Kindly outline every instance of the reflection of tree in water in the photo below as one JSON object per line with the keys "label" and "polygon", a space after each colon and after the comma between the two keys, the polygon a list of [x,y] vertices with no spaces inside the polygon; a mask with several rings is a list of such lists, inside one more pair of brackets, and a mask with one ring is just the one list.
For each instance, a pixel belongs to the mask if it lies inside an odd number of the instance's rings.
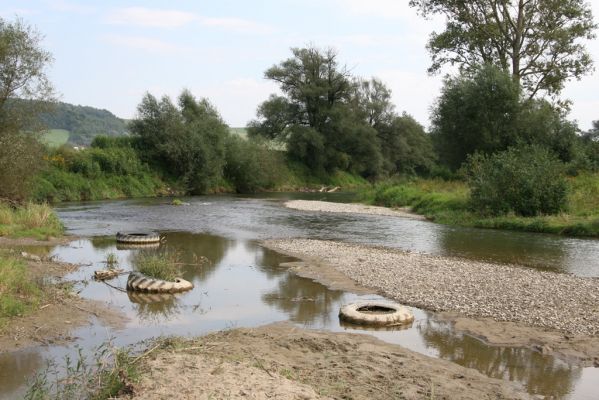
{"label": "reflection of tree in water", "polygon": [[178,304],[178,300],[176,294],[146,293],[142,293],[131,291],[127,291],[127,295],[130,301],[134,304],[133,308],[141,320],[157,322],[167,320],[180,312],[180,308]]}
{"label": "reflection of tree in water", "polygon": [[286,256],[264,247],[262,247],[254,243],[249,242],[244,245],[246,245],[246,249],[254,254],[254,262],[257,268],[262,272],[270,279],[272,279],[284,275],[288,273],[288,267],[279,265],[284,262],[288,262],[294,260],[292,257]]}
{"label": "reflection of tree in water", "polygon": [[14,352],[0,353],[0,386],[2,395],[13,398],[12,394],[22,386],[28,378],[32,378],[43,365],[43,360],[39,352],[35,350],[30,351],[26,350],[22,350]]}
{"label": "reflection of tree in water", "polygon": [[[183,265],[183,278],[191,281],[195,280],[204,281],[212,274],[231,246],[232,242],[221,237],[203,234],[195,234],[184,232],[168,232],[161,235],[166,240],[156,249],[139,250],[139,251],[156,252],[176,252],[181,263],[188,265]],[[203,262],[206,258],[209,262]]]}
{"label": "reflection of tree in water", "polygon": [[560,271],[567,255],[559,239],[544,235],[496,230],[486,230],[462,228],[451,228],[447,227],[438,231],[438,242],[444,253],[449,255],[465,257],[496,262],[513,263],[535,266],[545,269]]}
{"label": "reflection of tree in water", "polygon": [[92,237],[90,240],[94,248],[99,250],[112,248],[115,246],[116,242],[116,238],[113,236],[99,236],[95,237]]}
{"label": "reflection of tree in water", "polygon": [[490,377],[504,379],[521,382],[530,393],[546,395],[552,398],[559,398],[563,397],[572,391],[575,381],[580,378],[580,369],[566,365],[549,356],[545,356],[539,353],[526,348],[490,346],[468,335],[460,335],[452,331],[450,324],[437,322],[429,320],[418,327],[421,334],[427,345],[438,350],[440,358],[450,360],[465,367],[475,369]]}
{"label": "reflection of tree in water", "polygon": [[330,322],[331,309],[336,307],[344,292],[329,290],[323,285],[306,278],[302,278],[289,272],[288,268],[279,264],[292,261],[292,258],[250,242],[246,247],[255,254],[255,261],[257,269],[267,275],[268,279],[278,279],[277,288],[262,295],[263,302],[286,313],[291,321],[304,324],[313,324],[317,321],[327,326]]}
{"label": "reflection of tree in water", "polygon": [[331,309],[337,308],[337,304],[343,294],[341,291],[333,291],[328,289],[323,285],[315,282],[309,279],[299,277],[288,272],[286,275],[281,277],[275,290],[262,295],[263,302],[280,310],[288,314],[291,321],[304,324],[312,324],[318,321],[324,325],[330,324],[331,316]]}

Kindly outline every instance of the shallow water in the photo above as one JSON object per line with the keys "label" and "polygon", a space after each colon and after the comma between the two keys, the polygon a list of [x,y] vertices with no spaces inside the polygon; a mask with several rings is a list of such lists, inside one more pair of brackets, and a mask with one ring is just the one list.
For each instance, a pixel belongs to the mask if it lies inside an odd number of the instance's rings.
{"label": "shallow water", "polygon": [[[292,274],[278,264],[292,259],[259,246],[255,239],[271,237],[304,236],[388,245],[438,254],[451,254],[477,258],[479,253],[458,250],[467,242],[439,238],[453,235],[451,229],[426,222],[397,218],[299,212],[283,208],[278,200],[247,199],[231,197],[203,197],[190,199],[191,206],[175,207],[162,204],[164,200],[121,201],[71,205],[59,209],[59,214],[71,233],[82,236],[111,235],[79,240],[50,250],[64,261],[88,264],[69,276],[84,297],[104,301],[120,309],[129,319],[123,330],[117,331],[98,322],[73,332],[77,339],[68,346],[49,346],[0,355],[0,398],[18,398],[22,396],[25,379],[44,366],[46,359],[61,360],[66,355],[74,355],[76,345],[88,350],[111,338],[115,345],[127,345],[161,335],[199,335],[221,329],[256,326],[287,320],[309,328],[368,333],[424,354],[449,360],[491,376],[519,382],[531,393],[578,399],[595,398],[595,386],[599,379],[599,369],[571,366],[557,359],[526,349],[486,345],[473,337],[455,332],[449,323],[437,319],[433,313],[415,309],[416,322],[406,329],[386,331],[365,331],[341,325],[336,314],[342,304],[361,298],[379,298],[331,290],[320,284]],[[185,263],[184,277],[197,285],[193,291],[173,296],[153,296],[129,295],[90,279],[94,270],[102,268],[108,253],[116,253],[121,268],[135,269],[135,253],[165,251],[176,251]],[[532,251],[522,251],[520,257],[530,265],[560,271],[582,271],[594,275],[597,266],[583,267],[577,252],[570,252],[547,266],[539,262],[545,257],[540,250],[551,243],[570,243],[570,247],[598,245],[596,241],[572,241],[547,235],[532,236],[536,241]],[[119,230],[137,230],[151,228],[161,229],[167,241],[158,248],[128,249],[116,244],[112,235]],[[505,261],[501,254],[512,256],[504,239],[503,244],[490,258]],[[119,287],[125,287],[126,275],[110,282]],[[208,264],[198,265],[201,255],[211,260]],[[493,241],[487,238],[479,247],[492,246]]]}

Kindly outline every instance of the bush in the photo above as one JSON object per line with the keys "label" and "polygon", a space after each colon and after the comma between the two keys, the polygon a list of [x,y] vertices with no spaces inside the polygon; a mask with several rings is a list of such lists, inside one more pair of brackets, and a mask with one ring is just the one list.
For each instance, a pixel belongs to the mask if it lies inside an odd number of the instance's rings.
{"label": "bush", "polygon": [[553,153],[544,148],[532,145],[515,148],[488,156],[478,153],[469,158],[467,168],[467,181],[471,191],[470,205],[477,211],[483,214],[498,215],[512,213],[524,216],[528,216],[556,214],[565,208],[567,197],[567,184],[563,174],[564,166]]}
{"label": "bush", "polygon": [[266,142],[255,139],[245,140],[235,136],[230,136],[227,141],[226,146],[226,160],[224,173],[227,180],[234,186],[236,191],[240,193],[254,192],[263,189],[271,189],[284,179],[282,178],[289,174],[284,158],[280,151],[269,149]]}

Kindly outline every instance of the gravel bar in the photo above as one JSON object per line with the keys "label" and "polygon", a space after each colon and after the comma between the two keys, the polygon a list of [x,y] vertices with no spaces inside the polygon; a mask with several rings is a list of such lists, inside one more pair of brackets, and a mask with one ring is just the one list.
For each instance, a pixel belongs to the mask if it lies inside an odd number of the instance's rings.
{"label": "gravel bar", "polygon": [[422,220],[426,220],[426,218],[420,215],[411,212],[407,209],[392,209],[385,207],[362,205],[364,204],[338,203],[320,201],[296,200],[293,200],[285,202],[285,206],[289,208],[303,211],[322,212],[347,213],[369,214],[376,215],[401,217]]}
{"label": "gravel bar", "polygon": [[401,303],[429,310],[455,312],[471,317],[492,318],[499,321],[520,322],[534,326],[559,330],[565,333],[599,335],[599,278],[583,278],[565,274],[540,271],[517,266],[487,263],[456,258],[442,257],[384,248],[308,239],[265,240],[264,245],[277,251],[301,258],[327,264],[337,269],[364,286],[376,289],[385,295]]}

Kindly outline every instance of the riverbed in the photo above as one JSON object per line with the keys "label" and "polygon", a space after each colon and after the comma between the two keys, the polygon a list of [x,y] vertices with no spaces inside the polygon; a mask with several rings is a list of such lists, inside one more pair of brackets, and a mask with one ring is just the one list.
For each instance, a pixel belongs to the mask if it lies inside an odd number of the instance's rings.
{"label": "riverbed", "polygon": [[[555,236],[447,227],[420,220],[381,215],[334,214],[286,209],[282,203],[298,195],[278,194],[270,198],[252,198],[229,196],[209,196],[184,199],[188,206],[172,206],[167,199],[152,199],[83,203],[61,206],[56,210],[70,233],[83,238],[68,244],[46,249],[63,261],[84,264],[78,271],[68,276],[83,297],[106,302],[122,312],[129,319],[124,328],[116,329],[96,321],[72,334],[77,338],[70,346],[37,347],[0,356],[0,385],[2,398],[18,398],[23,392],[25,381],[49,359],[59,360],[72,352],[74,343],[89,350],[110,338],[115,345],[131,345],[145,339],[162,335],[196,336],[228,328],[261,326],[272,322],[289,321],[302,327],[371,334],[389,343],[396,343],[425,355],[442,358],[479,371],[488,376],[519,382],[531,394],[553,395],[557,398],[586,399],[595,395],[593,387],[599,378],[596,368],[583,367],[528,348],[489,345],[470,335],[455,330],[452,323],[432,313],[414,307],[416,321],[405,330],[367,331],[341,325],[336,314],[342,304],[359,299],[377,299],[378,295],[330,289],[326,285],[298,276],[280,264],[297,260],[260,246],[259,240],[300,237],[389,247],[441,256],[454,256],[498,263],[517,263],[528,267],[587,277],[599,275],[599,244],[597,240],[571,239]],[[101,268],[108,254],[115,253],[124,269],[135,269],[133,254],[140,251],[158,251],[162,248],[179,252],[186,263],[184,278],[193,281],[197,288],[188,293],[161,299],[132,296],[90,279],[93,270]],[[160,249],[133,249],[120,247],[113,239],[116,231],[157,229],[167,239]],[[346,194],[311,194],[299,196],[316,200],[347,201]],[[125,276],[111,283],[124,288]],[[210,262],[200,266],[198,259],[205,256]]]}

